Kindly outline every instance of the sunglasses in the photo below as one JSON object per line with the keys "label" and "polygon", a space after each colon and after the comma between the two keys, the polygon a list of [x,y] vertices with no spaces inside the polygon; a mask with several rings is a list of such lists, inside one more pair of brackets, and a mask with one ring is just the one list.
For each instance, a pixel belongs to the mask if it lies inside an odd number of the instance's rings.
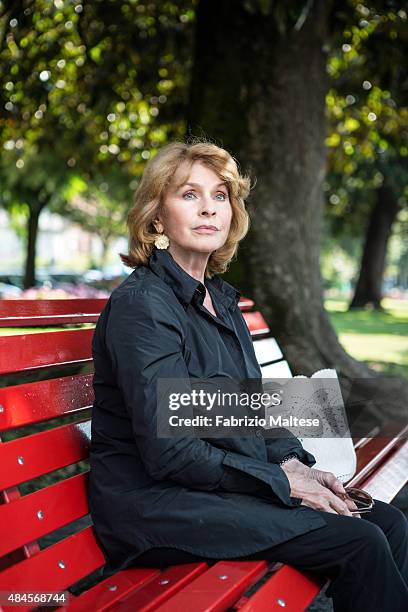
{"label": "sunglasses", "polygon": [[346,493],[339,495],[343,500],[350,499],[356,504],[357,508],[356,510],[349,510],[353,514],[360,514],[365,512],[369,512],[375,504],[375,502],[371,495],[364,490],[353,487],[345,487]]}

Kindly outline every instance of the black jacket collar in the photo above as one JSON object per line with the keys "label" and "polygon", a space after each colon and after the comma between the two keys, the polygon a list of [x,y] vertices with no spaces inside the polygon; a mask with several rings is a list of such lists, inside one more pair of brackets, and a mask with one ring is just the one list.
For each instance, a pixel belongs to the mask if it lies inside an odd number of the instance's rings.
{"label": "black jacket collar", "polygon": [[[158,249],[154,245],[152,254],[149,260],[149,266],[151,270],[171,287],[178,298],[187,305],[192,301],[194,295],[197,290],[203,297],[205,293],[205,286],[199,281],[188,274],[174,259],[167,249]],[[215,293],[217,298],[227,307],[234,307],[238,302],[241,295],[240,291],[221,278],[217,274],[211,279],[206,279],[205,284]]]}

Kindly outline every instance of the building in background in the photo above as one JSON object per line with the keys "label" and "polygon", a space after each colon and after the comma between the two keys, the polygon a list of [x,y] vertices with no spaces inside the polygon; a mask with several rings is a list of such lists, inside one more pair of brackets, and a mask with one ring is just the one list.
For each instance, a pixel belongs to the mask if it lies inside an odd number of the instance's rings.
{"label": "building in background", "polygon": [[[102,253],[102,244],[99,237],[83,230],[80,225],[74,223],[63,217],[45,210],[40,217],[37,242],[36,263],[37,270],[46,269],[51,269],[56,272],[75,272],[80,273],[93,268],[99,269]],[[17,234],[11,226],[7,212],[0,208],[0,274],[23,274],[26,254],[24,241]],[[118,253],[127,251],[127,239],[124,237],[112,242],[106,261],[105,271],[119,274],[127,269],[122,265]]]}

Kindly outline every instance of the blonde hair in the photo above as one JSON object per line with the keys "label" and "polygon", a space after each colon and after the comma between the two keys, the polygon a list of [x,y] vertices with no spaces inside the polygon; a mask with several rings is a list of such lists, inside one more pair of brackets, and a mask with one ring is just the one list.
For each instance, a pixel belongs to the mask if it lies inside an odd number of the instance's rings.
{"label": "blonde hair", "polygon": [[[187,172],[189,172],[193,163],[199,161],[214,171],[227,185],[232,211],[230,230],[225,244],[210,255],[205,272],[207,278],[223,273],[227,270],[229,264],[236,254],[239,242],[245,237],[249,229],[250,220],[244,201],[251,190],[251,182],[249,177],[241,175],[236,160],[224,149],[206,140],[195,138],[190,142],[173,142],[161,148],[154,157],[149,160],[145,167],[141,181],[135,193],[134,203],[128,214],[127,223],[129,236],[128,255],[120,253],[120,258],[125,265],[134,268],[147,264],[153,250],[155,240],[158,234],[152,222],[163,205],[163,195],[177,169],[182,163],[187,162]],[[189,177],[187,173],[184,181]]]}

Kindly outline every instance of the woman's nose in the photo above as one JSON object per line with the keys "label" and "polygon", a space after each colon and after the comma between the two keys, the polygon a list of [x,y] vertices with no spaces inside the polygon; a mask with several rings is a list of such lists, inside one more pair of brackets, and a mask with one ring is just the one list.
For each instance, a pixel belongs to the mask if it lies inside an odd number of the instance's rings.
{"label": "woman's nose", "polygon": [[212,214],[214,214],[216,209],[216,204],[211,197],[203,197],[202,202],[201,213]]}

